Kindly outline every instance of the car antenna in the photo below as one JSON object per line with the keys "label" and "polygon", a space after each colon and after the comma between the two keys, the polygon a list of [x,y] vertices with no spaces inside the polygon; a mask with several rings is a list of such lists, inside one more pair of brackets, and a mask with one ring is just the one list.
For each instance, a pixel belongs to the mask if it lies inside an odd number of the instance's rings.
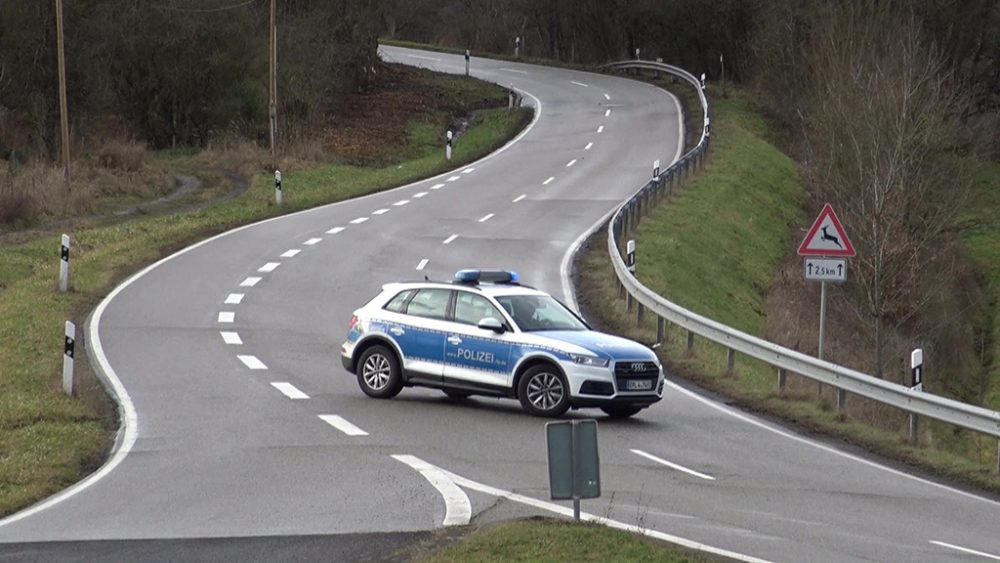
{"label": "car antenna", "polygon": [[424,276],[424,280],[427,281],[429,281],[429,277],[425,274]]}

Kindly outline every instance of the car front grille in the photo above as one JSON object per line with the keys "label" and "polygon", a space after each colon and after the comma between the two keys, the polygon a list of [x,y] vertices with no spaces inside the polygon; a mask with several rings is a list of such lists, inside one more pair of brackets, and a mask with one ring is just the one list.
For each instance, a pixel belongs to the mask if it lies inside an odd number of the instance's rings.
{"label": "car front grille", "polygon": [[[615,363],[614,370],[616,385],[619,392],[641,392],[650,393],[655,392],[655,387],[659,374],[659,369],[655,362],[649,361],[619,361]],[[643,390],[629,387],[636,385],[638,380],[649,381]]]}

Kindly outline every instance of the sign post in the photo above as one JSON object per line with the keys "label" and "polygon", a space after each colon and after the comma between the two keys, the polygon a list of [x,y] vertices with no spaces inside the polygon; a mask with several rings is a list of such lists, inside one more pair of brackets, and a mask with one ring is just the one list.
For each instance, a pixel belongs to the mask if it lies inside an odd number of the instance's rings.
{"label": "sign post", "polygon": [[550,485],[550,499],[555,500],[573,500],[574,519],[580,520],[580,499],[600,497],[600,483],[599,460],[597,440],[597,424],[595,420],[583,420],[559,421],[546,423],[546,431]]}
{"label": "sign post", "polygon": [[[806,258],[804,266],[806,280],[817,280],[821,282],[820,324],[819,328],[818,359],[823,360],[825,337],[826,299],[826,285],[828,281],[839,282],[846,281],[846,260],[828,259],[828,257],[847,258],[856,256],[855,250],[847,236],[842,224],[830,204],[826,203],[799,246],[797,253]],[[842,390],[838,390],[837,399],[838,409],[843,407],[847,394]],[[822,383],[818,383],[817,392],[822,394]],[[808,257],[823,257],[822,259]]]}

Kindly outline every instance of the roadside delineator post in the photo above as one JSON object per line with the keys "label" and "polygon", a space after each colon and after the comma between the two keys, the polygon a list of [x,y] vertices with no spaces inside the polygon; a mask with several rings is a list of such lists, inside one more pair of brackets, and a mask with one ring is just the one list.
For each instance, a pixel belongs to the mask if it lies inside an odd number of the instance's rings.
{"label": "roadside delineator post", "polygon": [[282,182],[281,173],[279,170],[275,170],[274,176],[275,188],[275,200],[277,205],[281,205],[283,201],[283,197]]}
{"label": "roadside delineator post", "polygon": [[451,160],[452,156],[452,150],[453,132],[448,129],[446,137],[446,156],[447,160]]}
{"label": "roadside delineator post", "polygon": [[519,59],[520,57],[521,45],[521,37],[517,36],[515,40],[515,49],[514,54],[515,58]]}
{"label": "roadside delineator post", "polygon": [[700,85],[702,90],[706,90],[706,74],[702,73],[700,77]]}
{"label": "roadside delineator post", "polygon": [[[636,245],[635,241],[631,239],[627,241],[626,248],[626,262],[627,268],[631,275],[635,277],[636,269],[636,260],[635,253]],[[626,306],[626,311],[631,311],[632,307],[632,296],[630,292],[625,292]]]}
{"label": "roadside delineator post", "polygon": [[69,287],[69,262],[71,241],[69,236],[66,234],[62,234],[61,241],[59,284],[59,289],[62,293],[68,291]]}
{"label": "roadside delineator post", "polygon": [[[910,391],[917,392],[922,392],[923,366],[923,353],[921,348],[916,348],[911,353]],[[911,445],[917,446],[919,441],[918,424],[918,415],[911,412],[909,415],[909,437]]]}
{"label": "roadside delineator post", "polygon": [[465,64],[466,62],[465,72],[466,76],[470,76],[470,57],[471,59],[470,49],[466,49],[465,54]]}
{"label": "roadside delineator post", "polygon": [[75,335],[75,324],[66,320],[65,325],[64,356],[63,359],[63,387],[64,393],[68,396],[73,396],[74,380]]}
{"label": "roadside delineator post", "polygon": [[654,160],[653,167],[653,177],[652,175],[653,180],[658,180],[660,175],[660,160],[656,159],[658,160]]}

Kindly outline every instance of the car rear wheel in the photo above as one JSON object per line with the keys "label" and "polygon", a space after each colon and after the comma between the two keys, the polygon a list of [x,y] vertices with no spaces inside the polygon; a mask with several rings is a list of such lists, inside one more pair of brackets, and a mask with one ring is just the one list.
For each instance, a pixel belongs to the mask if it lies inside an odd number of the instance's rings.
{"label": "car rear wheel", "polygon": [[642,410],[642,407],[615,405],[611,405],[602,407],[601,410],[607,414],[610,418],[621,419],[630,417]]}
{"label": "car rear wheel", "polygon": [[532,415],[553,418],[561,416],[569,407],[569,390],[561,373],[550,364],[542,364],[530,368],[523,374],[518,385],[518,397],[523,408]]}
{"label": "car rear wheel", "polygon": [[363,392],[372,398],[391,398],[397,395],[403,387],[399,362],[394,352],[382,345],[375,345],[365,350],[358,362],[357,376],[359,385]]}

